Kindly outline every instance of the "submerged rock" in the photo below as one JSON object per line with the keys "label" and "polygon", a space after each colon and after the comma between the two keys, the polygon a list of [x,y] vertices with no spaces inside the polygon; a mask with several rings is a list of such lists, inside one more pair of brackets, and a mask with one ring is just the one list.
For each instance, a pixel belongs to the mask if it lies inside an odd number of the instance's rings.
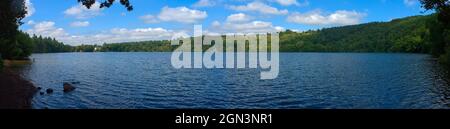
{"label": "submerged rock", "polygon": [[39,92],[40,95],[44,95],[44,92]]}
{"label": "submerged rock", "polygon": [[68,83],[64,83],[63,86],[63,90],[65,93],[70,92],[76,89],[75,87]]}
{"label": "submerged rock", "polygon": [[47,95],[48,94],[49,94],[53,93],[53,89],[49,88],[46,90]]}
{"label": "submerged rock", "polygon": [[41,90],[42,88],[41,87],[37,87],[37,90]]}

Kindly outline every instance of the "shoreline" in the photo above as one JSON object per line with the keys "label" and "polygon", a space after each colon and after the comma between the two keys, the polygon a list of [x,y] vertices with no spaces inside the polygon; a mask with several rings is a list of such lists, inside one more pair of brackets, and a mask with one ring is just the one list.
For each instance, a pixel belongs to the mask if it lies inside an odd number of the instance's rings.
{"label": "shoreline", "polygon": [[0,109],[31,109],[32,107],[32,99],[35,93],[38,91],[36,87],[32,83],[13,71],[6,67],[1,71],[0,72]]}

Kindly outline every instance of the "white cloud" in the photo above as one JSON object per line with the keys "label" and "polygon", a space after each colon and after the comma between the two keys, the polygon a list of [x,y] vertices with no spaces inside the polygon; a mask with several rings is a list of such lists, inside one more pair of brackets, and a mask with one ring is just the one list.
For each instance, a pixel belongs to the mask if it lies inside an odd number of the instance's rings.
{"label": "white cloud", "polygon": [[271,22],[257,21],[252,21],[254,22],[244,23],[228,23],[224,24],[225,31],[226,30],[231,31],[235,31],[235,33],[260,33],[273,32],[280,31],[284,28],[277,26],[273,26]]}
{"label": "white cloud", "polygon": [[100,5],[97,1],[96,3],[94,3],[90,9],[88,9],[84,6],[80,4],[79,4],[68,9],[64,11],[64,14],[68,16],[72,16],[76,18],[77,19],[85,19],[97,16],[102,14],[101,13],[102,9],[101,10]]}
{"label": "white cloud", "polygon": [[45,36],[50,37],[63,37],[69,35],[63,30],[65,29],[55,27],[55,23],[51,21],[44,21],[42,22],[41,22],[33,24],[34,25],[31,29],[27,30],[28,33],[33,34]]}
{"label": "white cloud", "polygon": [[414,5],[419,1],[416,0],[403,0],[404,4],[408,6],[412,6]]}
{"label": "white cloud", "polygon": [[217,4],[216,3],[214,0],[200,0],[191,6],[196,7],[211,7]]}
{"label": "white cloud", "polygon": [[26,11],[27,11],[26,17],[29,17],[35,13],[35,9],[32,3],[31,4],[31,0],[25,0]]}
{"label": "white cloud", "polygon": [[90,25],[91,24],[87,21],[77,21],[73,22],[69,25],[72,27],[86,27]]}
{"label": "white cloud", "polygon": [[213,21],[211,25],[214,27],[218,27],[222,24],[218,21]]}
{"label": "white cloud", "polygon": [[35,23],[35,21],[33,20],[29,20],[28,22],[27,20],[27,25],[34,25]]}
{"label": "white cloud", "polygon": [[274,1],[281,5],[286,6],[296,5],[297,6],[305,6],[309,5],[309,1],[308,0],[304,0],[304,2],[301,2],[301,3],[296,0],[276,0]]}
{"label": "white cloud", "polygon": [[153,23],[158,23],[159,22],[158,18],[154,16],[149,14],[150,15],[145,15],[140,17],[140,19],[144,21],[146,23],[150,23],[148,24]]}
{"label": "white cloud", "polygon": [[165,6],[167,7],[163,7],[159,15],[158,16],[159,20],[164,21],[171,21],[185,23],[196,23],[203,20],[207,17],[207,13],[204,11],[197,10],[186,8],[188,7],[180,7],[172,8]]}
{"label": "white cloud", "polygon": [[45,37],[52,37],[67,44],[73,45],[90,44],[114,43],[121,42],[143,41],[154,40],[165,40],[170,39],[174,36],[185,37],[189,37],[186,31],[179,31],[169,30],[162,28],[139,28],[133,29],[119,28],[115,28],[108,31],[100,32],[96,34],[78,35],[73,35],[66,32],[63,28],[59,28],[55,27],[55,22],[49,21],[45,21],[34,24],[31,29],[25,31],[31,34],[41,35]]}
{"label": "white cloud", "polygon": [[288,13],[288,10],[284,9],[285,10],[280,10],[274,7],[272,7],[263,3],[258,1],[253,1],[255,2],[248,3],[247,5],[235,6],[230,6],[231,9],[238,11],[253,11],[258,12],[264,14],[282,15],[284,15]]}
{"label": "white cloud", "polygon": [[251,17],[243,13],[238,13],[236,14],[232,14],[228,16],[226,21],[229,22],[245,22],[251,20]]}
{"label": "white cloud", "polygon": [[319,11],[314,11],[307,13],[303,14],[299,13],[294,13],[288,16],[287,21],[290,22],[301,24],[314,25],[351,25],[360,23],[362,19],[366,16],[366,15],[367,14],[354,11],[339,10],[329,15],[324,15]]}
{"label": "white cloud", "polygon": [[258,33],[277,32],[282,31],[285,29],[283,27],[271,25],[273,24],[270,22],[259,21],[243,22],[238,23],[234,22],[226,22],[222,24],[217,21],[215,21],[214,23],[213,21],[211,28],[209,28],[206,32],[214,34],[221,33],[223,34],[228,33]]}

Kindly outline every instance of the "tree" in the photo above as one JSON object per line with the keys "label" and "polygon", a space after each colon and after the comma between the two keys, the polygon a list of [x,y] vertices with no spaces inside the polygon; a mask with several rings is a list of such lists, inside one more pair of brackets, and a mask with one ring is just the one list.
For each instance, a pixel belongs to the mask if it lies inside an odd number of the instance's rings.
{"label": "tree", "polygon": [[[422,7],[426,9],[427,10],[434,10],[437,12],[438,18],[439,23],[433,24],[430,31],[431,32],[436,34],[432,34],[433,45],[432,49],[433,53],[433,55],[438,56],[446,56],[445,58],[441,57],[441,62],[444,62],[444,64],[450,65],[448,58],[450,54],[450,49],[446,47],[448,47],[450,43],[447,39],[448,36],[449,38],[449,34],[450,28],[450,1],[448,0],[420,0]],[[442,60],[446,58],[447,61]]]}
{"label": "tree", "polygon": [[34,48],[34,44],[32,39],[28,34],[23,32],[19,32],[16,36],[17,38],[17,46],[16,48],[20,50],[20,53],[16,54],[14,58],[17,59],[22,59],[28,57],[32,53]]}
{"label": "tree", "polygon": [[1,30],[0,37],[0,50],[1,56],[5,59],[13,59],[19,57],[20,54],[21,56],[23,51],[20,47],[22,42],[18,42],[17,37],[19,33],[18,28],[21,24],[24,24],[20,21],[25,17],[26,12],[27,13],[26,9],[25,2],[24,0],[1,0],[0,3],[0,26]]}
{"label": "tree", "polygon": [[427,10],[435,10],[438,14],[438,18],[441,22],[447,26],[450,25],[450,1],[448,0],[420,0],[421,3],[423,8],[424,8]]}
{"label": "tree", "polygon": [[[79,0],[77,1],[81,3],[85,6],[86,6],[89,10],[91,6],[92,8],[92,5],[96,3],[96,0]],[[133,10],[133,6],[130,4],[129,0],[120,0],[120,3],[127,8],[128,11],[132,11]],[[114,2],[116,0],[106,0],[103,2],[101,2],[100,7],[101,8],[105,7],[109,8]]]}

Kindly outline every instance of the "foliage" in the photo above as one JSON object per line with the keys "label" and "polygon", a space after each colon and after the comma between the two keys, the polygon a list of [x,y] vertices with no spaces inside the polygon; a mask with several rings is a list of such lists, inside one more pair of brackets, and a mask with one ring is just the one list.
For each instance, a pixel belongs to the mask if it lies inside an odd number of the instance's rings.
{"label": "foliage", "polygon": [[29,54],[29,48],[27,48],[31,45],[27,41],[28,39],[18,31],[18,26],[22,24],[21,20],[25,17],[26,11],[25,0],[2,0],[0,3],[0,29],[1,27],[0,34],[0,53],[3,59],[19,59],[26,58]]}
{"label": "foliage", "polygon": [[132,42],[123,43],[109,44],[104,44],[101,49],[101,51],[108,52],[108,51],[121,52],[157,52],[172,51],[174,50],[176,46],[172,46],[170,45],[170,41],[166,40],[161,40],[163,41],[152,41]]}
{"label": "foliage", "polygon": [[288,30],[280,34],[280,51],[295,52],[400,52],[423,53],[429,52],[430,42],[428,38],[430,34],[428,23],[435,18],[434,14],[429,16],[417,16],[400,19],[396,19],[390,22],[377,22],[357,25],[329,28],[313,31],[309,31],[297,33]]}
{"label": "foliage", "polygon": [[[91,6],[92,8],[92,5],[96,3],[96,0],[79,0],[77,1],[81,3],[85,6],[86,6],[89,10]],[[132,11],[133,10],[133,6],[130,4],[129,0],[120,0],[120,3],[127,8],[128,11]],[[116,0],[106,0],[103,2],[101,2],[100,7],[101,8],[105,7],[109,8],[114,2]]]}
{"label": "foliage", "polygon": [[66,45],[61,42],[60,42],[53,38],[33,35],[32,39],[33,45],[34,46],[33,53],[50,53],[65,52],[69,52],[73,51],[73,47],[68,45]]}
{"label": "foliage", "polygon": [[20,32],[16,35],[17,41],[17,43],[15,49],[17,49],[18,53],[15,54],[15,58],[14,56],[13,59],[23,59],[28,57],[33,51],[34,46],[33,41],[27,33]]}
{"label": "foliage", "polygon": [[435,10],[438,14],[438,19],[447,26],[450,25],[450,1],[448,0],[420,0],[421,3],[423,8],[424,8],[427,10]]}
{"label": "foliage", "polygon": [[431,32],[433,33],[431,37],[430,37],[433,42],[432,47],[432,53],[435,57],[439,57],[440,61],[441,62],[446,65],[450,65],[449,54],[450,56],[450,51],[449,47],[450,41],[450,1],[448,0],[420,0],[422,7],[426,9],[427,10],[432,10],[436,11],[437,15],[437,21],[434,22],[430,29]]}
{"label": "foliage", "polygon": [[77,46],[74,48],[74,52],[94,52],[96,51],[96,47],[98,47],[98,45],[79,45],[81,46]]}

